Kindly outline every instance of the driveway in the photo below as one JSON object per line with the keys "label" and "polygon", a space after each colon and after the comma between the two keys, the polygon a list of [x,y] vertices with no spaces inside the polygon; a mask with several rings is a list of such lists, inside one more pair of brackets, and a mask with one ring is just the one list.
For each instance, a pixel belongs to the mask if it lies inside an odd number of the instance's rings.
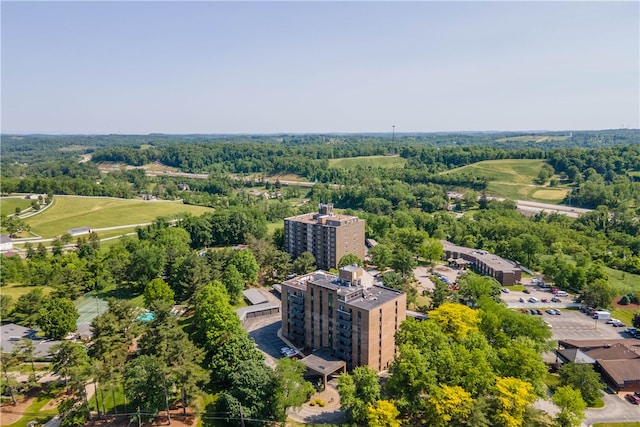
{"label": "driveway", "polygon": [[246,320],[244,326],[250,336],[256,344],[257,348],[265,354],[267,363],[270,367],[275,367],[276,360],[280,358],[280,349],[287,345],[278,337],[277,333],[281,326],[281,314],[262,316],[251,318]]}
{"label": "driveway", "polygon": [[640,406],[632,404],[623,398],[626,393],[621,393],[617,395],[608,390],[602,395],[605,405],[603,408],[597,408],[587,409],[585,412],[586,417],[583,421],[582,426],[590,426],[595,423],[606,422],[628,422],[633,421],[638,422],[640,419]]}

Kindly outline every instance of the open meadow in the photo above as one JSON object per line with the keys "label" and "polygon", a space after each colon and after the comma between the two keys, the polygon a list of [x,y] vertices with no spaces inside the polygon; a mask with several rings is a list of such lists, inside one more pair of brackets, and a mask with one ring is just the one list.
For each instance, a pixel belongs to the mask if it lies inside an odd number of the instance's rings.
{"label": "open meadow", "polygon": [[[148,223],[160,216],[173,215],[184,212],[188,212],[196,216],[213,210],[207,207],[181,204],[182,202],[148,201],[99,197],[61,196],[55,196],[53,204],[41,213],[25,220],[27,224],[31,226],[32,232],[44,238],[51,238],[66,233],[69,229],[86,226],[92,228],[101,228]],[[114,234],[122,234],[126,230],[118,230]]]}
{"label": "open meadow", "polygon": [[400,167],[404,167],[407,159],[397,156],[389,156],[380,155],[376,156],[366,156],[346,158],[329,159],[329,166],[333,168],[353,169],[358,166],[365,166],[389,168]]}
{"label": "open meadow", "polygon": [[7,215],[14,214],[17,207],[23,210],[27,208],[31,205],[31,200],[28,200],[22,197],[2,197],[0,200],[0,215]]}
{"label": "open meadow", "polygon": [[471,173],[475,176],[485,177],[490,180],[486,191],[489,195],[513,199],[530,200],[551,203],[560,203],[571,189],[564,187],[550,187],[532,184],[545,162],[540,159],[505,159],[503,160],[495,160],[483,161],[444,172],[444,174],[459,172]]}

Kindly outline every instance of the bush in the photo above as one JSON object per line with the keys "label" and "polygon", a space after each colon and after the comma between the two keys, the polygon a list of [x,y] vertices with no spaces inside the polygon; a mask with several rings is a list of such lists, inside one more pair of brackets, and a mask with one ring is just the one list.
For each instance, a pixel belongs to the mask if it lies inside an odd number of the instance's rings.
{"label": "bush", "polygon": [[624,305],[629,305],[631,301],[628,295],[625,295],[620,299],[619,304]]}
{"label": "bush", "polygon": [[326,405],[326,404],[322,399],[318,398],[317,398],[313,400],[308,404],[311,406],[315,406],[317,405],[321,407],[325,407]]}

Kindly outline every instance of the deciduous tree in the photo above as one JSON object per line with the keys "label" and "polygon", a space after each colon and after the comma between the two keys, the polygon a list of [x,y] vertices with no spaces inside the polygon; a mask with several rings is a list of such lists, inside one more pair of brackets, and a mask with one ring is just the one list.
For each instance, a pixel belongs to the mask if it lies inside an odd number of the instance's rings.
{"label": "deciduous tree", "polygon": [[76,322],[79,317],[79,314],[73,302],[67,298],[53,298],[46,301],[40,311],[37,323],[47,337],[58,340],[63,338],[70,332],[76,330]]}
{"label": "deciduous tree", "polygon": [[557,388],[552,398],[554,404],[560,408],[560,411],[557,415],[557,420],[560,427],[576,427],[580,425],[585,416],[584,411],[586,408],[586,404],[582,397],[581,392],[569,386],[562,386]]}

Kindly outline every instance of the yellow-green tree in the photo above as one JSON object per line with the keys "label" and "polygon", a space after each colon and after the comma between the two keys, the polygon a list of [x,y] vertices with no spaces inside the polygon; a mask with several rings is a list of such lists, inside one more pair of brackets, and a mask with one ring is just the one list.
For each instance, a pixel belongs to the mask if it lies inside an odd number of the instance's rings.
{"label": "yellow-green tree", "polygon": [[400,427],[401,423],[398,419],[400,412],[396,407],[394,401],[386,400],[377,400],[373,406],[370,402],[367,406],[367,422],[369,427]]}
{"label": "yellow-green tree", "polygon": [[428,417],[429,425],[436,427],[442,426],[459,425],[464,424],[470,415],[473,402],[471,394],[459,386],[448,386],[443,384],[432,388],[428,402]]}
{"label": "yellow-green tree", "polygon": [[530,383],[511,377],[502,378],[497,378],[494,393],[497,406],[495,424],[500,426],[509,427],[520,427],[523,423],[526,408],[535,401],[536,397],[533,387]]}
{"label": "yellow-green tree", "polygon": [[460,339],[464,338],[472,331],[477,331],[481,320],[477,311],[461,304],[453,303],[445,303],[436,309],[429,312],[429,318],[438,323],[444,332],[452,336]]}
{"label": "yellow-green tree", "polygon": [[554,404],[560,408],[560,411],[557,416],[558,424],[562,427],[570,427],[579,426],[582,420],[585,416],[584,411],[587,405],[583,399],[580,390],[577,390],[570,386],[560,386],[555,392],[552,399]]}

